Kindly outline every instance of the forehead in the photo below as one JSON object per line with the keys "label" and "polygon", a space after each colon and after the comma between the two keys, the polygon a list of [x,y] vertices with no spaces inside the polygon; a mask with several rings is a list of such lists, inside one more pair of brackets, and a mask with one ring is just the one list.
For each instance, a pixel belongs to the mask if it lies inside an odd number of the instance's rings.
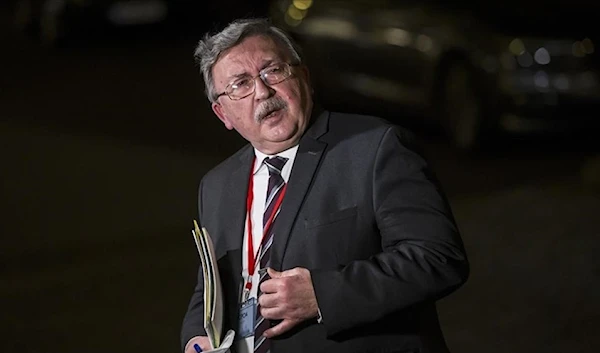
{"label": "forehead", "polygon": [[226,51],[221,55],[213,67],[213,74],[215,81],[228,79],[243,74],[254,74],[272,62],[281,61],[285,61],[288,59],[287,48],[270,38],[263,36],[252,36],[245,39],[237,45]]}

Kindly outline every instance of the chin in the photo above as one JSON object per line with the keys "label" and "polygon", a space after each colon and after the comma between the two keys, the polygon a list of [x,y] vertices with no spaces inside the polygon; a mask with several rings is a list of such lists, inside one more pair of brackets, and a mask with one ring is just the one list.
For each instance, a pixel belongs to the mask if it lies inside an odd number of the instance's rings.
{"label": "chin", "polygon": [[272,141],[283,142],[295,139],[298,131],[298,128],[295,126],[291,127],[289,126],[284,127],[286,128],[276,129],[274,129],[279,131],[272,131],[275,133],[270,136],[274,139]]}

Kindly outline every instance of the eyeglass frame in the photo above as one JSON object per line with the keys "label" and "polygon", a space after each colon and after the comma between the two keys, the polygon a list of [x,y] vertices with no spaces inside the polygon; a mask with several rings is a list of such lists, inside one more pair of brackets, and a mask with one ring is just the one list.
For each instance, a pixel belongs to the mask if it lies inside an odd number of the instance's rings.
{"label": "eyeglass frame", "polygon": [[242,97],[236,98],[231,97],[227,91],[230,86],[234,84],[236,80],[232,81],[226,86],[224,91],[215,96],[214,100],[216,101],[220,97],[225,95],[229,97],[231,100],[235,101],[243,99],[251,95],[255,92],[256,88],[256,78],[260,78],[264,85],[271,87],[285,81],[291,77],[293,73],[292,72],[292,67],[298,66],[301,64],[293,64],[286,62],[281,62],[289,73],[290,74],[280,81],[272,84],[267,83],[263,77],[264,71],[281,63],[275,63],[270,65],[259,71],[259,74],[255,76],[249,76],[248,79],[250,79],[252,83],[252,88],[250,92]]}

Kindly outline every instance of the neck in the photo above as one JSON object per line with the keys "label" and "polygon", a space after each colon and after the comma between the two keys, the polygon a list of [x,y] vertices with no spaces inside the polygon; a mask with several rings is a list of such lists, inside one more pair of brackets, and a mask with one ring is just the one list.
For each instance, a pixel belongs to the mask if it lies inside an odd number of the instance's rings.
{"label": "neck", "polygon": [[255,148],[262,153],[266,155],[274,155],[282,152],[294,147],[298,145],[299,141],[296,141],[291,143],[289,142],[278,144],[272,144],[269,146],[257,146],[253,145],[254,149]]}

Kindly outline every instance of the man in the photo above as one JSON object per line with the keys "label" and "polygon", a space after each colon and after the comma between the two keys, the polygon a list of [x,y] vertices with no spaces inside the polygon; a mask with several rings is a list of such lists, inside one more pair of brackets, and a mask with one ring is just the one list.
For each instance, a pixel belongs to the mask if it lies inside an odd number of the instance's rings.
{"label": "man", "polygon": [[[225,329],[237,330],[233,352],[447,352],[437,317],[435,301],[447,295],[463,284],[468,274],[467,259],[448,205],[432,178],[426,162],[408,146],[409,133],[377,118],[328,112],[313,105],[308,69],[303,64],[299,51],[285,33],[262,19],[234,21],[221,32],[204,38],[199,44],[195,54],[204,76],[206,91],[214,112],[228,130],[234,129],[250,143],[205,175],[199,187],[200,222],[213,238],[225,299]],[[203,329],[202,270],[183,323],[182,344],[185,353],[195,353],[194,344],[208,351],[210,345]]]}

